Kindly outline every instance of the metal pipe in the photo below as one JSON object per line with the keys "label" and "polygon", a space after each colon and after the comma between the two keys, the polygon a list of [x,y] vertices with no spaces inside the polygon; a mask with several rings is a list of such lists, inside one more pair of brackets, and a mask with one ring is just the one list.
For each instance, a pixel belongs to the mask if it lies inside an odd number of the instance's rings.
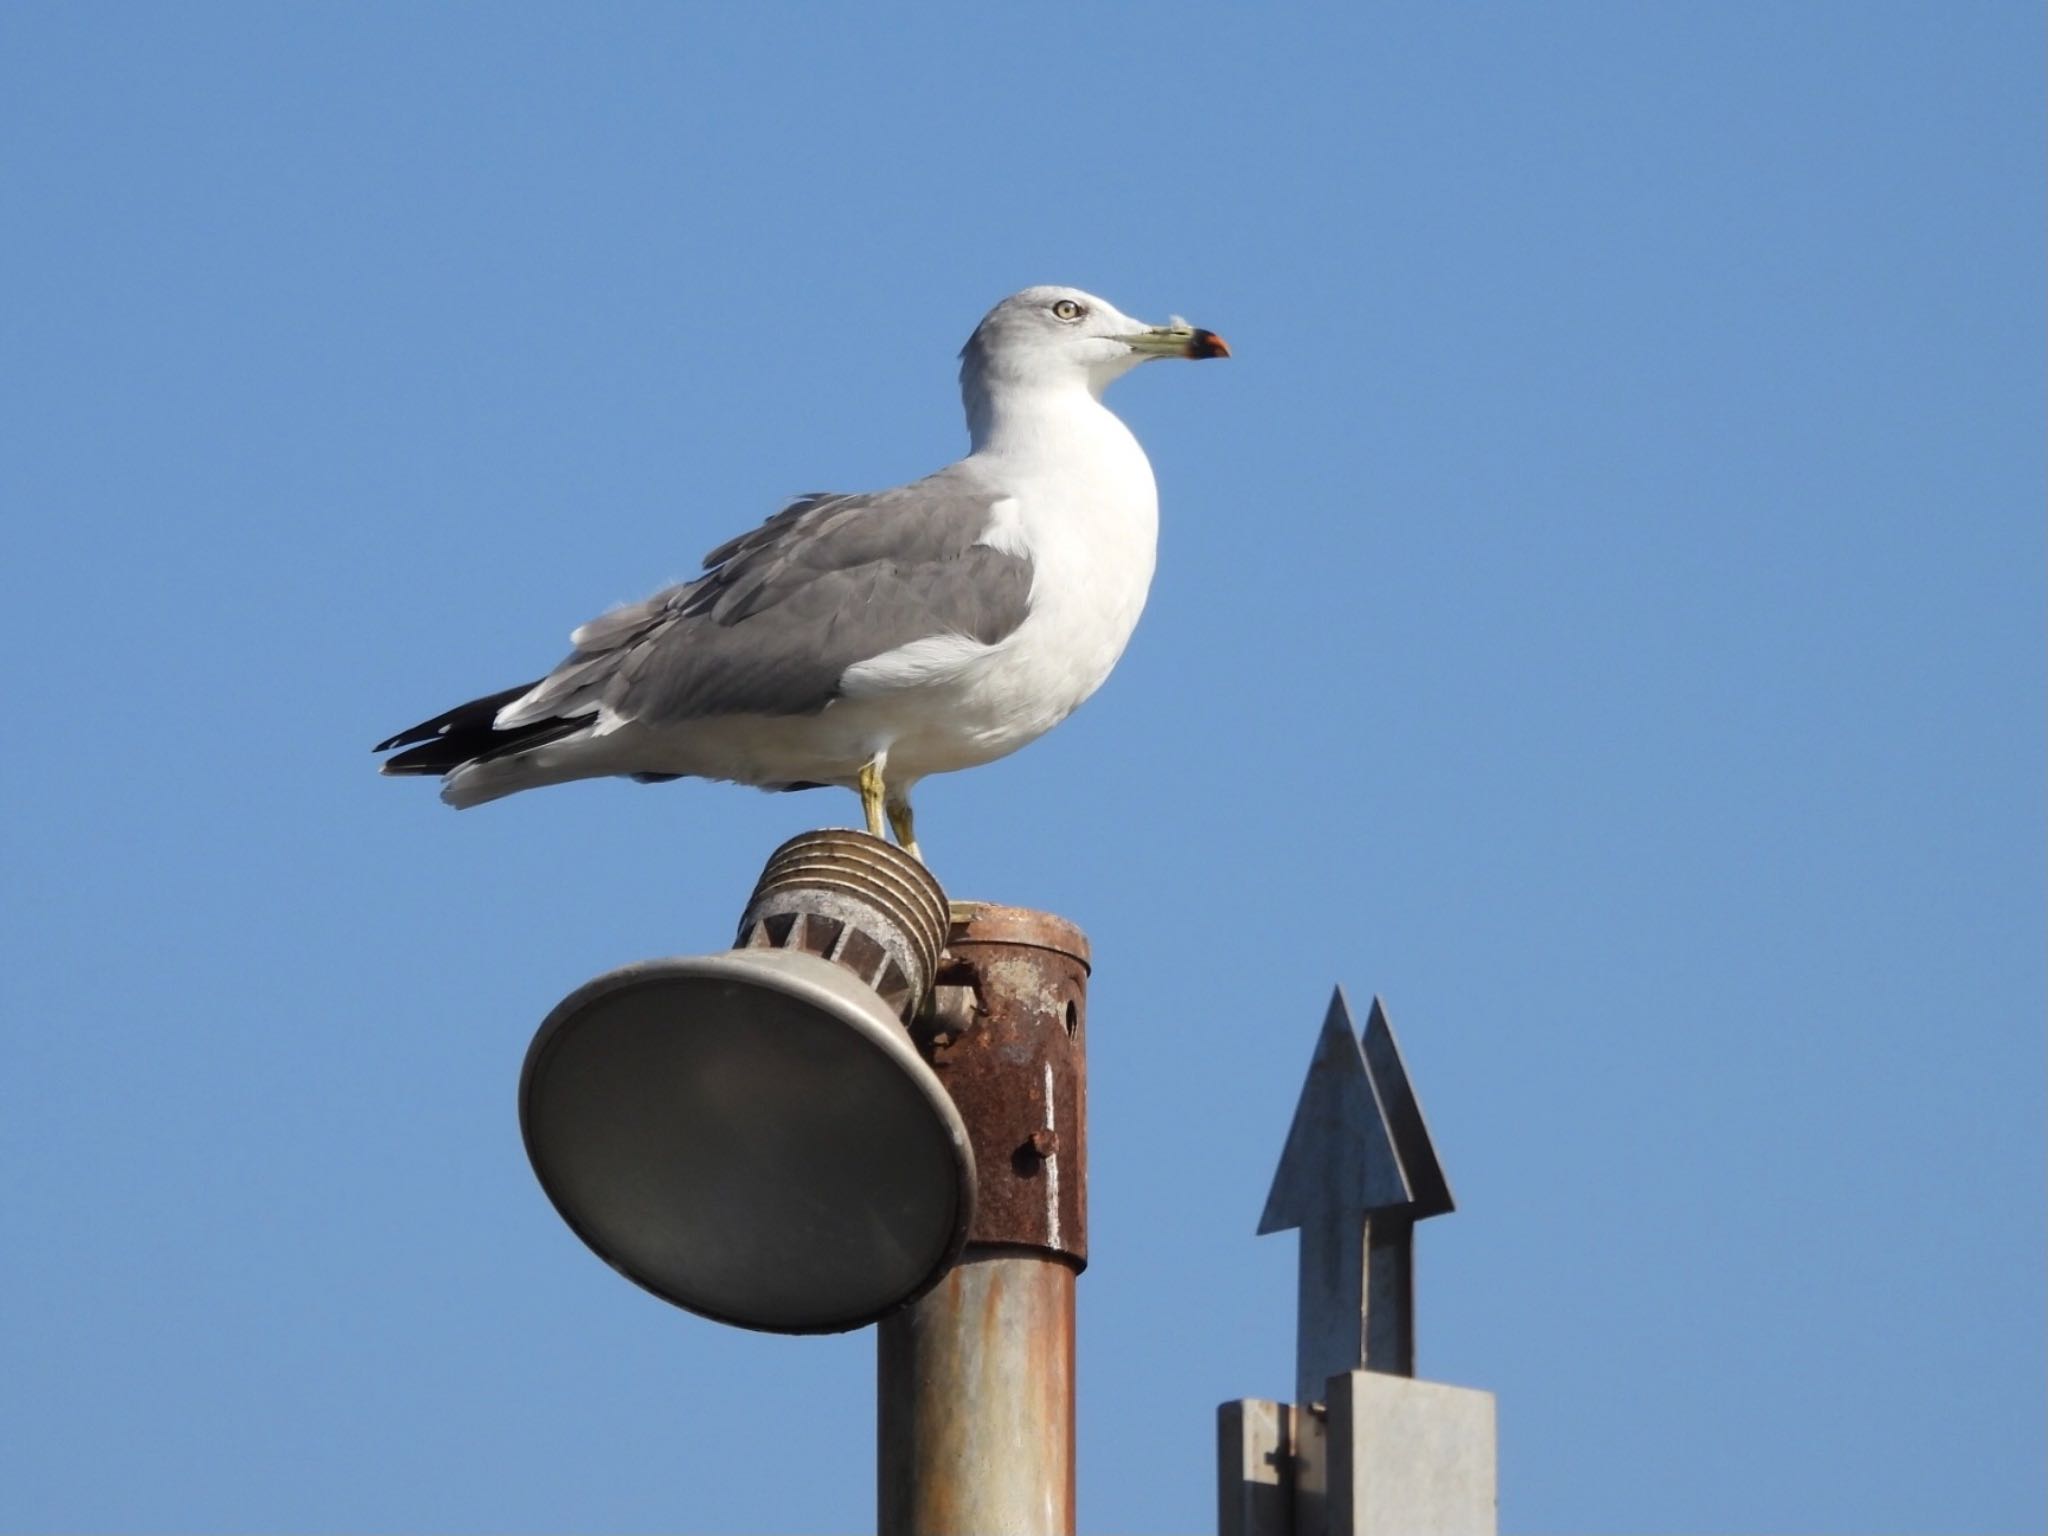
{"label": "metal pipe", "polygon": [[911,1031],[962,1113],[975,1153],[978,1186],[974,1221],[962,1259],[931,1292],[880,1324],[878,1340],[878,1525],[882,1536],[1071,1536],[1074,1531],[1074,1282],[1086,1259],[1085,1017],[1089,948],[1080,930],[1050,914],[984,904],[957,904],[933,999]]}
{"label": "metal pipe", "polygon": [[884,1536],[1071,1536],[1075,1529],[1074,1424],[1074,1268],[1038,1251],[973,1246],[932,1292],[880,1325],[878,1355],[878,1527]]}

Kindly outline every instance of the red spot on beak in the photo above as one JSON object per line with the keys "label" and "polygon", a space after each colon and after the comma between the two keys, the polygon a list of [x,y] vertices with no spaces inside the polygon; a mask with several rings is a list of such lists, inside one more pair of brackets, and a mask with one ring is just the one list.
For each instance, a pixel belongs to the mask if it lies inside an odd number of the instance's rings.
{"label": "red spot on beak", "polygon": [[1186,355],[1193,359],[1226,358],[1231,355],[1229,347],[1219,335],[1204,329],[1196,329],[1188,344]]}

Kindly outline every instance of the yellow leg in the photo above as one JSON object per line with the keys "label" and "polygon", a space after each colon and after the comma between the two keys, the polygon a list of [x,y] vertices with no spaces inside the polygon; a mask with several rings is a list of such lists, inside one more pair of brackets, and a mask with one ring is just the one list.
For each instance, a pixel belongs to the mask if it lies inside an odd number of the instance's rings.
{"label": "yellow leg", "polygon": [[877,838],[884,837],[884,808],[886,793],[880,759],[876,759],[863,766],[858,775],[858,789],[869,834]]}
{"label": "yellow leg", "polygon": [[915,838],[913,814],[907,795],[890,797],[886,803],[887,814],[897,842],[903,849],[922,862],[922,856]]}

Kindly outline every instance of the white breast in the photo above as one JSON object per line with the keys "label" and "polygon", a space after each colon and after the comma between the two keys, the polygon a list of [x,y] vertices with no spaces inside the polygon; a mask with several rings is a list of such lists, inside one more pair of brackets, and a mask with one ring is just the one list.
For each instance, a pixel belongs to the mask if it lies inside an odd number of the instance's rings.
{"label": "white breast", "polygon": [[1011,493],[995,507],[982,543],[1029,556],[1034,565],[1030,612],[1017,630],[992,646],[947,636],[920,642],[851,668],[841,684],[846,697],[833,706],[885,733],[892,782],[977,765],[1014,751],[1056,725],[1103,683],[1121,655],[1142,612],[1156,561],[1157,498],[1149,461],[1122,421],[1084,394],[1076,406],[1037,434],[980,455],[992,479]]}

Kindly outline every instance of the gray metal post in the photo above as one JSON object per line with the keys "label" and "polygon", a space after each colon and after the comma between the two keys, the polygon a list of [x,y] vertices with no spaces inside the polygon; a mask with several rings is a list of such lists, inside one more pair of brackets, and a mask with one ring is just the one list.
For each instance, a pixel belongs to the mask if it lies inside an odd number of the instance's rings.
{"label": "gray metal post", "polygon": [[1073,1269],[1040,1256],[972,1246],[948,1276],[919,1302],[881,1325],[879,1348],[879,1529],[887,1536],[970,1536],[979,1532],[1066,1536],[1074,1531]]}
{"label": "gray metal post", "polygon": [[1402,1376],[1414,1375],[1412,1242],[1414,1222],[1453,1210],[1452,1200],[1382,1007],[1376,998],[1361,1042],[1341,988],[1332,999],[1259,1228],[1262,1234],[1299,1227],[1296,1401],[1304,1405],[1320,1401],[1331,1376],[1360,1367]]}
{"label": "gray metal post", "polygon": [[1496,1428],[1492,1394],[1415,1380],[1413,1236],[1416,1221],[1451,1211],[1454,1205],[1384,1010],[1376,998],[1362,1040],[1341,989],[1333,997],[1258,1230],[1301,1229],[1295,1403],[1248,1399],[1222,1404],[1218,1413],[1219,1533],[1231,1536],[1489,1536],[1497,1529]]}
{"label": "gray metal post", "polygon": [[1051,914],[979,903],[958,903],[932,1004],[913,1032],[966,1121],[978,1169],[976,1215],[962,1259],[937,1287],[878,1329],[878,1523],[882,1536],[1072,1536],[1074,1529],[1074,1281],[1086,1258],[1085,1016],[1089,950],[1081,931]]}

